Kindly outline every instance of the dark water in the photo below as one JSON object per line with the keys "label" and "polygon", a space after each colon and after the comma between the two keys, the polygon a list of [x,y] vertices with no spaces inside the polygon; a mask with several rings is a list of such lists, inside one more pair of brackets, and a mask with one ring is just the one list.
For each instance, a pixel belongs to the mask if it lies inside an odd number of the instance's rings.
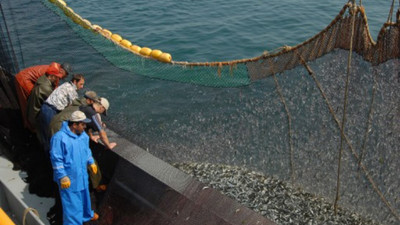
{"label": "dark water", "polygon": [[[106,121],[113,130],[157,156],[169,162],[182,161],[197,161],[245,166],[289,180],[290,166],[287,116],[277,93],[273,78],[262,80],[240,88],[214,88],[149,78],[116,68],[72,31],[68,25],[37,1],[25,0],[3,0],[2,4],[19,61],[23,67],[55,61],[72,63],[75,71],[85,73],[86,87],[109,99],[111,106]],[[77,12],[94,23],[111,30],[142,46],[157,48],[172,54],[175,60],[192,61],[228,60],[258,56],[265,50],[272,50],[284,45],[295,45],[313,36],[330,23],[342,7],[345,1],[204,1],[97,1],[65,1]],[[297,68],[277,76],[293,118],[293,140],[296,152],[294,156],[297,181],[309,190],[325,196],[334,196],[336,163],[340,136],[321,96],[312,79],[303,68]],[[399,141],[399,90],[397,74],[399,70],[399,60],[394,60],[379,68],[378,74],[383,77],[378,92],[379,103],[376,109],[376,118],[368,144],[370,150],[380,149],[366,155],[367,165],[379,185],[396,209],[400,208],[399,190],[400,186],[397,177],[399,154],[395,147]],[[348,132],[353,145],[359,150],[362,143],[373,81],[370,65],[355,55],[354,61],[359,69],[351,82],[355,85],[351,90],[355,97],[350,100]],[[378,209],[383,212],[375,217],[389,224],[391,218],[385,207],[373,191],[365,179],[357,177],[354,161],[350,154],[345,154],[344,180],[353,185],[344,188],[343,201],[365,214],[370,214]],[[321,80],[340,120],[342,108],[344,79],[347,52],[337,51],[310,64]],[[375,39],[382,23],[386,20],[391,1],[364,1],[372,35]]]}

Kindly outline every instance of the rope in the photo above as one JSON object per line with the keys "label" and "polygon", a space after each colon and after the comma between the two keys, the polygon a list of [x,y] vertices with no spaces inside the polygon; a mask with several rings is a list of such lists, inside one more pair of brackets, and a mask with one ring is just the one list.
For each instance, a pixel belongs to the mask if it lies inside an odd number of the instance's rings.
{"label": "rope", "polygon": [[294,154],[292,137],[293,131],[292,133],[292,128],[291,115],[289,109],[287,105],[284,97],[282,93],[282,89],[281,89],[277,78],[276,77],[273,67],[273,63],[270,58],[268,61],[270,65],[274,80],[275,81],[276,89],[281,101],[284,106],[286,112],[288,123],[288,137],[290,149],[290,175],[292,184],[294,184]]}
{"label": "rope", "polygon": [[396,0],[393,0],[391,6],[387,20],[387,23],[391,23],[392,21],[393,12],[395,1]]}
{"label": "rope", "polygon": [[294,158],[293,153],[294,155],[292,139],[292,134],[291,115],[288,108],[285,100],[283,96],[282,91],[279,84],[275,74],[273,74],[273,77],[276,85],[277,91],[281,101],[283,104],[286,112],[288,123],[288,135],[290,150],[290,165],[291,181],[293,185],[294,183]]}
{"label": "rope", "polygon": [[371,102],[369,109],[368,118],[366,128],[364,135],[364,138],[362,146],[358,164],[358,170],[360,169],[360,165],[365,153],[367,138],[368,140],[368,135],[372,119],[373,109],[374,102],[375,98],[377,82],[377,77],[375,68],[374,67],[373,79],[374,77],[374,82],[372,91]]}
{"label": "rope", "polygon": [[[344,134],[344,132],[341,128],[339,120],[336,115],[331,104],[330,103],[325,93],[322,88],[322,86],[318,80],[317,80],[313,71],[298,52],[296,52],[300,59],[303,65],[306,69],[311,77],[312,77],[325,101],[327,105],[328,109],[334,120],[338,128],[342,134],[353,156],[356,160],[359,160],[359,157],[346,134]],[[375,182],[369,174],[368,170],[365,165],[361,162],[360,163],[360,167],[374,190],[385,204],[394,217],[398,220],[400,220],[400,216],[391,205],[384,196],[382,192],[380,191]]]}
{"label": "rope", "polygon": [[32,208],[28,207],[30,208],[26,208],[24,211],[23,218],[22,223],[23,221],[23,225],[27,224],[26,223],[26,218],[27,214],[31,211],[32,212],[39,218],[40,218],[38,211],[36,209]]}
{"label": "rope", "polygon": [[348,99],[349,78],[350,76],[351,62],[353,47],[354,32],[355,26],[355,22],[356,10],[354,9],[355,10],[351,10],[352,14],[351,25],[352,23],[351,29],[351,33],[350,46],[348,60],[346,78],[345,89],[343,111],[342,119],[341,128],[343,131],[342,133],[341,131],[340,147],[338,161],[337,180],[336,195],[335,199],[334,206],[335,215],[337,215],[337,205],[339,200],[340,186],[341,161],[342,156],[343,152],[343,142],[344,136],[343,138],[345,128],[346,118],[346,114]]}

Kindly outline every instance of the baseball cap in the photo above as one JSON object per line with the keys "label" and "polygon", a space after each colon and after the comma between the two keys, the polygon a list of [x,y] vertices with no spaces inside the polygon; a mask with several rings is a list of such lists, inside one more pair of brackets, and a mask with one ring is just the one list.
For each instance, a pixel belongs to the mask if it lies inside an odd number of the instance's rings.
{"label": "baseball cap", "polygon": [[96,92],[92,91],[86,91],[84,95],[85,98],[90,99],[94,101],[99,101],[99,97],[98,97]]}
{"label": "baseball cap", "polygon": [[109,103],[107,99],[105,98],[100,98],[99,104],[100,103],[105,109],[105,110],[103,114],[106,115],[107,115],[107,111],[109,108]]}
{"label": "baseball cap", "polygon": [[60,64],[56,63],[57,62],[52,62],[49,66],[46,71],[46,74],[51,75],[58,76],[56,77],[62,78],[63,76],[60,72]]}
{"label": "baseball cap", "polygon": [[66,75],[73,73],[72,72],[72,68],[70,64],[68,63],[65,63],[61,64],[61,67],[66,71]]}
{"label": "baseball cap", "polygon": [[70,118],[69,121],[74,122],[79,122],[90,123],[91,121],[90,119],[86,118],[86,115],[81,111],[76,111],[72,113]]}

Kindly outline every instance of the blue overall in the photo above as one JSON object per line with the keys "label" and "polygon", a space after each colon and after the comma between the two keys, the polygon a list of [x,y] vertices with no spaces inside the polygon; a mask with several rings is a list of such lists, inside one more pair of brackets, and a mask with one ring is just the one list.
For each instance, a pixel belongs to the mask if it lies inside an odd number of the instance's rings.
{"label": "blue overall", "polygon": [[[61,128],[51,139],[51,144],[50,157],[54,173],[54,180],[59,186],[63,210],[63,225],[80,225],[89,220],[93,217],[94,213],[91,209],[90,195],[89,192],[87,167],[94,163],[89,145],[89,136],[84,132],[80,135],[71,132],[67,122],[64,121]],[[70,188],[61,189],[60,183],[60,179],[66,176],[68,176],[71,182]]]}

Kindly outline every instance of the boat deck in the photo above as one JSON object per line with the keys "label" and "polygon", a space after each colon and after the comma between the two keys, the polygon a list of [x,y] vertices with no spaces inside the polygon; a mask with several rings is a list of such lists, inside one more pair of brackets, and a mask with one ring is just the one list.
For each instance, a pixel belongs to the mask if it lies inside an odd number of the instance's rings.
{"label": "boat deck", "polygon": [[[49,209],[54,203],[54,198],[45,198],[29,193],[28,184],[23,181],[26,176],[25,172],[19,170],[17,171],[13,170],[13,163],[6,158],[2,150],[3,147],[0,144],[0,206],[9,216],[13,220],[15,224],[23,224],[24,215],[26,212],[25,225],[49,225],[46,215]],[[38,217],[29,209],[35,209],[39,215]]]}

